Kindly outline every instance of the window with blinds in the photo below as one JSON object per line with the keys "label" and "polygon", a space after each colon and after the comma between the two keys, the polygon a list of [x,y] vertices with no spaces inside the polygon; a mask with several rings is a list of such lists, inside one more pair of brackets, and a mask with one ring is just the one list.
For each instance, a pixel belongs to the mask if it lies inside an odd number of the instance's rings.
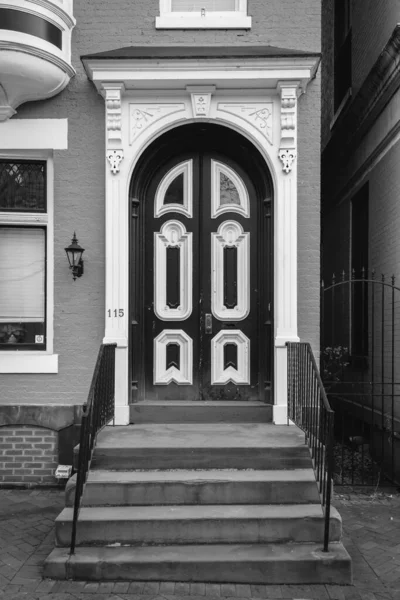
{"label": "window with blinds", "polygon": [[214,12],[231,12],[237,10],[237,0],[171,0],[171,12],[201,12],[202,10]]}
{"label": "window with blinds", "polygon": [[46,232],[44,228],[16,226],[12,227],[0,226],[0,349],[10,350],[27,349],[31,347],[37,350],[45,348],[45,277],[46,255]]}

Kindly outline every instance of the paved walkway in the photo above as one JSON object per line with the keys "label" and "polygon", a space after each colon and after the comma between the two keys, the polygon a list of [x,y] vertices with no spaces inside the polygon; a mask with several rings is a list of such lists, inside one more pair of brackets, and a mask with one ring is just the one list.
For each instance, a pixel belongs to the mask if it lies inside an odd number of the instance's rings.
{"label": "paved walkway", "polygon": [[344,543],[353,560],[354,576],[354,585],[349,587],[331,586],[268,586],[258,585],[162,583],[109,583],[61,582],[42,579],[42,562],[53,547],[53,522],[64,503],[63,493],[57,490],[0,490],[0,600],[180,600],[184,597],[191,600],[254,598],[297,600],[400,600],[400,494],[382,493],[357,493],[349,490],[336,493],[334,503],[342,515],[344,524]]}

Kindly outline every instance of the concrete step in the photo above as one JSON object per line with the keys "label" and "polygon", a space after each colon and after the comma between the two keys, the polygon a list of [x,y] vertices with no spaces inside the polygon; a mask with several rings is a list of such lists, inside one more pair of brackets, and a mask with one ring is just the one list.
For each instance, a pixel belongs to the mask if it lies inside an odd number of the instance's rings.
{"label": "concrete step", "polygon": [[161,424],[106,427],[98,436],[91,465],[92,469],[126,470],[133,469],[268,469],[308,468],[312,465],[308,448],[304,443],[304,435],[297,427],[247,423],[233,424],[185,424]]}
{"label": "concrete step", "polygon": [[[297,470],[211,470],[141,471],[90,471],[86,485],[83,498],[83,505],[89,506],[160,505],[175,505],[258,504],[295,504],[320,503],[320,498],[312,469],[299,469]],[[76,474],[68,482],[66,489],[66,506],[73,506],[76,482]]]}
{"label": "concrete step", "polygon": [[[229,505],[102,507],[81,508],[77,528],[77,545],[106,545],[115,543],[128,544],[228,544],[237,543],[242,544],[284,542],[317,542],[323,540],[324,520],[321,506],[316,504],[298,505]],[[56,519],[56,546],[66,546],[70,543],[73,508],[65,508]],[[340,515],[333,507],[331,511],[330,536],[331,541],[340,541],[342,528]]]}
{"label": "concrete step", "polygon": [[204,402],[198,401],[191,402],[187,401],[141,401],[130,406],[130,422],[138,424],[185,423],[272,423],[272,405],[257,401],[208,401]]}
{"label": "concrete step", "polygon": [[76,549],[76,554],[70,557],[66,548],[55,548],[44,563],[44,576],[50,578],[100,581],[105,580],[116,581],[120,580],[159,581],[221,582],[260,584],[327,584],[348,585],[352,582],[351,559],[341,543],[330,543],[328,554],[323,552],[320,544],[295,544],[209,545],[135,547],[81,547]]}

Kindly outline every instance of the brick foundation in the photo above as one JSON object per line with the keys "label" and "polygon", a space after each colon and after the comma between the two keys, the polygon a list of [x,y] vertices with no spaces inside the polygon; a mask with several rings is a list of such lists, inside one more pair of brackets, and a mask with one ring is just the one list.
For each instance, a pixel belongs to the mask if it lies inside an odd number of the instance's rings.
{"label": "brick foundation", "polygon": [[58,433],[49,429],[40,427],[10,425],[0,427],[0,483],[15,483],[31,485],[48,485],[56,483],[54,473],[58,463]]}

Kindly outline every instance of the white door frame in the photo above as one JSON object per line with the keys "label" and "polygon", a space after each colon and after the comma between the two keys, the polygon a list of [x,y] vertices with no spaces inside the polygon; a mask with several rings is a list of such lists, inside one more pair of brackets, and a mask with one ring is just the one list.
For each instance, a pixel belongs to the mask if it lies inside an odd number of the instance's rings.
{"label": "white door frame", "polygon": [[116,358],[116,424],[129,424],[128,340],[129,330],[129,188],[134,168],[145,149],[163,133],[182,124],[206,122],[227,126],[244,135],[261,153],[271,174],[274,188],[274,396],[273,419],[276,424],[285,424],[287,417],[287,358],[286,341],[299,341],[297,327],[297,113],[298,99],[315,73],[318,63],[317,58],[305,56],[302,60],[282,58],[237,61],[225,59],[214,61],[211,69],[207,61],[200,59],[152,61],[91,58],[84,61],[89,76],[105,99],[106,171],[106,236],[105,343],[117,343]]}

